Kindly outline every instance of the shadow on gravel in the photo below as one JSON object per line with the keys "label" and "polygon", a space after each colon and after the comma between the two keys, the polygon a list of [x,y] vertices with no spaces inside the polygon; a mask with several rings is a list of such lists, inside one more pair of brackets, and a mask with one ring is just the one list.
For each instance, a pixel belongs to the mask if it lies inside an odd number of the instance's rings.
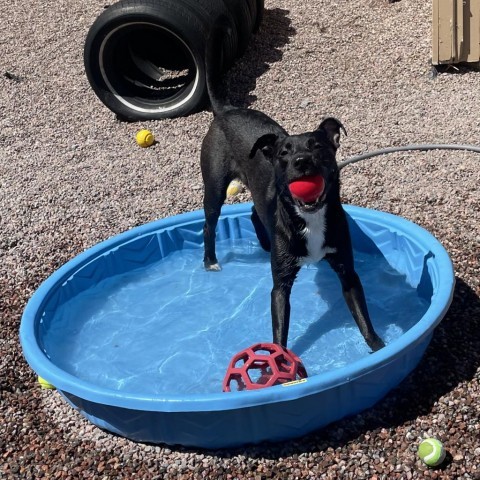
{"label": "shadow on gravel", "polygon": [[365,440],[364,434],[378,429],[394,429],[430,412],[434,404],[444,395],[452,391],[456,386],[473,378],[480,365],[480,299],[466,283],[457,277],[452,304],[444,319],[436,329],[431,342],[423,358],[417,368],[397,387],[375,406],[359,414],[334,423],[309,435],[283,443],[268,444],[215,453],[220,456],[229,456],[240,454],[255,458],[278,458],[342,447],[351,442],[362,444]]}
{"label": "shadow on gravel", "polygon": [[250,94],[255,88],[257,79],[270,69],[270,65],[281,60],[283,56],[282,49],[296,33],[288,17],[289,11],[280,8],[265,9],[261,26],[258,32],[251,37],[250,43],[244,55],[239,59],[229,71],[226,77],[226,87],[227,97],[233,105],[241,107],[248,107],[256,100],[256,96]]}
{"label": "shadow on gravel", "polygon": [[457,64],[450,64],[432,65],[430,75],[432,79],[437,77],[439,75],[443,74],[458,75],[462,75],[467,74],[473,72],[480,72],[480,62],[472,63],[461,62]]}
{"label": "shadow on gravel", "polygon": [[[460,384],[471,380],[480,366],[480,299],[472,289],[459,278],[456,278],[453,301],[447,314],[435,331],[431,342],[419,365],[405,380],[374,407],[352,418],[338,422],[326,429],[327,439],[340,427],[345,432],[334,445],[339,446],[362,435],[365,431],[381,428],[395,428],[430,412],[435,403],[443,396],[455,389]],[[314,434],[309,440],[314,440]]]}

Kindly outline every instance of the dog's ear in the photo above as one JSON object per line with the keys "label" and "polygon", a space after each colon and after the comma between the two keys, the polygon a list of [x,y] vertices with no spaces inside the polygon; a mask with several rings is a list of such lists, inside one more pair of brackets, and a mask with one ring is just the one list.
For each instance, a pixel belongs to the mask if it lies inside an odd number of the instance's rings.
{"label": "dog's ear", "polygon": [[328,117],[323,120],[319,126],[318,130],[324,131],[327,137],[333,145],[337,148],[340,146],[340,133],[342,130],[344,134],[347,135],[347,133],[343,125],[340,121],[333,117]]}
{"label": "dog's ear", "polygon": [[273,148],[278,138],[277,134],[269,133],[271,134],[266,134],[258,138],[251,150],[249,157],[251,159],[256,155],[257,150],[261,150],[267,159],[271,159],[273,156],[274,148]]}

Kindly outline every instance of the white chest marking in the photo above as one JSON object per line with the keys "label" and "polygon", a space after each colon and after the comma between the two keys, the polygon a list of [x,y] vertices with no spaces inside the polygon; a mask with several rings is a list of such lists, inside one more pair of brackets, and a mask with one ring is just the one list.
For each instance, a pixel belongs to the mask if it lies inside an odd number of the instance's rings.
{"label": "white chest marking", "polygon": [[298,208],[298,213],[306,223],[305,229],[301,232],[305,238],[307,250],[307,256],[300,258],[299,263],[301,266],[310,263],[316,263],[323,259],[327,253],[335,253],[336,249],[325,246],[326,214],[326,210],[327,206],[325,205],[318,211],[314,213],[309,213],[301,212]]}

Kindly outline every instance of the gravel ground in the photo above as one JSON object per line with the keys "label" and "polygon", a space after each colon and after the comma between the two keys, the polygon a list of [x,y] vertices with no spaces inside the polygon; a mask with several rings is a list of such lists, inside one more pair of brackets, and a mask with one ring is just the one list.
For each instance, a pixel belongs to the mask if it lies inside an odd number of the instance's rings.
{"label": "gravel ground", "polygon": [[[391,212],[414,221],[431,231],[445,245],[454,263],[457,279],[452,307],[438,328],[420,366],[400,385],[372,409],[294,441],[226,451],[204,451],[138,444],[101,431],[64,404],[57,392],[39,389],[35,376],[23,359],[17,335],[23,308],[41,281],[72,257],[109,236],[155,219],[201,207],[202,189],[198,160],[201,141],[212,118],[208,111],[185,118],[138,124],[121,123],[98,101],[89,86],[83,70],[82,47],[88,29],[105,4],[94,0],[32,0],[28,3],[0,0],[0,199],[1,203],[0,272],[0,478],[177,479],[364,479],[480,479],[480,381],[479,154],[442,151],[386,155],[345,168],[343,175],[343,202]],[[315,127],[324,114],[340,117],[349,132],[339,152],[340,159],[377,148],[414,143],[457,143],[480,144],[480,72],[473,68],[452,68],[434,78],[430,74],[431,38],[431,1],[405,0],[390,5],[386,0],[267,0],[264,26],[228,76],[228,89],[235,104],[257,107],[275,118],[294,134]],[[434,435],[444,442],[449,454],[441,469],[427,469],[414,454],[420,438]],[[151,128],[159,142],[149,149],[139,149],[133,139],[138,128]]]}

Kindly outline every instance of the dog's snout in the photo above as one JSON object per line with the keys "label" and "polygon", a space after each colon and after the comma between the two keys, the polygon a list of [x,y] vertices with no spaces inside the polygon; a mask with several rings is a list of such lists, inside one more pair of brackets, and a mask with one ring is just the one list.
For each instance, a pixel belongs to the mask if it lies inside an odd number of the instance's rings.
{"label": "dog's snout", "polygon": [[311,158],[302,155],[295,158],[294,163],[294,167],[298,170],[303,170],[311,166]]}

